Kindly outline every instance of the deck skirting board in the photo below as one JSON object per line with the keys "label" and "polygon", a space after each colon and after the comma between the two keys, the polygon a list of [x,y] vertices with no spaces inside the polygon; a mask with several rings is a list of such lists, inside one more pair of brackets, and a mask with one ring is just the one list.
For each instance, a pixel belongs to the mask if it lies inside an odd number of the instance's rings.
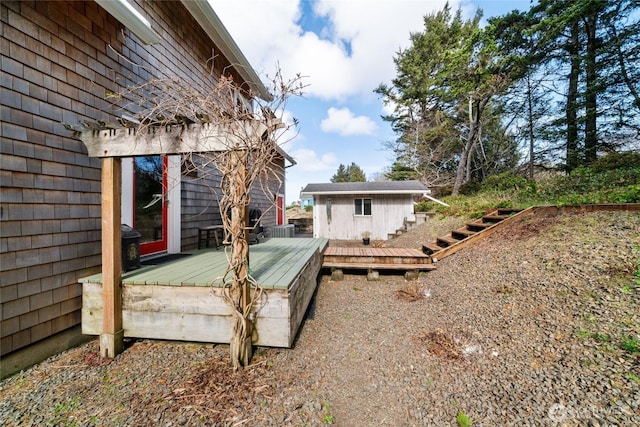
{"label": "deck skirting board", "polygon": [[[134,284],[124,282],[121,289],[124,337],[219,343],[230,343],[233,312],[223,299],[222,288],[213,286],[184,286],[149,284]],[[256,325],[254,338],[254,345],[272,347],[288,347],[292,346],[317,285],[322,263],[322,254],[327,242],[315,242],[307,248],[303,258],[296,261],[297,274],[287,265],[288,270],[283,275],[283,280],[291,280],[287,289],[282,289],[272,285],[266,288],[256,308]],[[102,299],[102,284],[94,278],[83,282],[82,333],[89,335],[100,335],[102,331],[103,314]],[[299,255],[304,251],[296,241],[293,250]],[[176,261],[175,267],[179,269],[180,261]],[[268,276],[273,279],[273,273]]]}

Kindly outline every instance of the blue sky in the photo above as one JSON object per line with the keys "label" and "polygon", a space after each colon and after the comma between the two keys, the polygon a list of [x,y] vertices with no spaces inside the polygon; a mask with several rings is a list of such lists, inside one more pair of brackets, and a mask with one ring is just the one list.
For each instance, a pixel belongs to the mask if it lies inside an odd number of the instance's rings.
{"label": "blue sky", "polygon": [[[291,98],[283,114],[286,119],[296,118],[299,122],[298,135],[281,146],[298,162],[296,166],[287,169],[286,204],[289,205],[299,199],[300,189],[309,183],[329,182],[340,164],[350,165],[353,161],[362,168],[369,180],[391,165],[394,156],[384,148],[384,143],[396,139],[388,124],[379,117],[386,113],[380,98],[372,91],[381,83],[389,83],[395,75],[393,59],[398,49],[408,47],[410,32],[423,31],[423,15],[442,9],[444,0],[210,0],[216,13],[256,71],[265,78],[274,74],[278,64],[285,76],[303,75],[307,87],[303,98]],[[504,14],[514,9],[529,10],[531,0],[449,0],[452,9],[461,7],[466,17],[472,17],[478,7],[483,10],[485,18]]]}

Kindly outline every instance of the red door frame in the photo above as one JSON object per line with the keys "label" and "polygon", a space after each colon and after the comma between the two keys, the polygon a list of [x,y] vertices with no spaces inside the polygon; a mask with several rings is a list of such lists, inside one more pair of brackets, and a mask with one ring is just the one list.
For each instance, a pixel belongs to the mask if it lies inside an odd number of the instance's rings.
{"label": "red door frame", "polygon": [[[167,243],[167,239],[168,221],[167,223],[168,213],[166,198],[167,185],[168,157],[163,155],[162,191],[162,239],[160,240],[143,243],[140,244],[140,255],[146,255],[166,251],[168,246]],[[134,227],[135,229],[135,222],[136,190],[133,191]],[[136,177],[135,170],[135,164],[134,167],[134,175],[133,180],[134,190],[136,185],[135,181]]]}
{"label": "red door frame", "polygon": [[277,224],[275,225],[283,225],[284,223],[284,197],[279,195],[278,197],[277,195]]}

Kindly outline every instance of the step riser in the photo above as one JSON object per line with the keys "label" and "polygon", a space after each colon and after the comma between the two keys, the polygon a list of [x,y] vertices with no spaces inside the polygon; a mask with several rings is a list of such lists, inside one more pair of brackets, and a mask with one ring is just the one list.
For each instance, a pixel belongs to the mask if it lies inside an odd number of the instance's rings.
{"label": "step riser", "polygon": [[435,242],[423,245],[422,249],[424,253],[431,256],[434,263],[444,257],[454,253],[472,242],[482,238],[496,229],[495,225],[513,217],[514,214],[523,211],[515,209],[500,208],[484,216],[480,219],[474,222],[467,223],[464,229],[453,230],[449,236],[442,236],[437,238]]}

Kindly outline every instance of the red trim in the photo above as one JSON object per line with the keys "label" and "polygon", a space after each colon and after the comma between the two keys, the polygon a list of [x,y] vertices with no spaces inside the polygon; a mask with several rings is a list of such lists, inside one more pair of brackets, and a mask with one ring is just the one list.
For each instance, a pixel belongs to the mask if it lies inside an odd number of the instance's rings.
{"label": "red trim", "polygon": [[[155,241],[143,243],[140,244],[140,255],[146,255],[166,251],[168,246],[167,244],[168,216],[168,206],[166,202],[167,181],[168,161],[168,156],[163,156],[163,165],[162,192],[163,196],[162,201],[162,239]],[[135,208],[135,190],[134,193],[134,201],[133,205]],[[135,172],[134,174],[134,189],[135,187]]]}
{"label": "red trim", "polygon": [[284,197],[282,196],[277,196],[277,224],[275,225],[283,225],[284,223]]}

